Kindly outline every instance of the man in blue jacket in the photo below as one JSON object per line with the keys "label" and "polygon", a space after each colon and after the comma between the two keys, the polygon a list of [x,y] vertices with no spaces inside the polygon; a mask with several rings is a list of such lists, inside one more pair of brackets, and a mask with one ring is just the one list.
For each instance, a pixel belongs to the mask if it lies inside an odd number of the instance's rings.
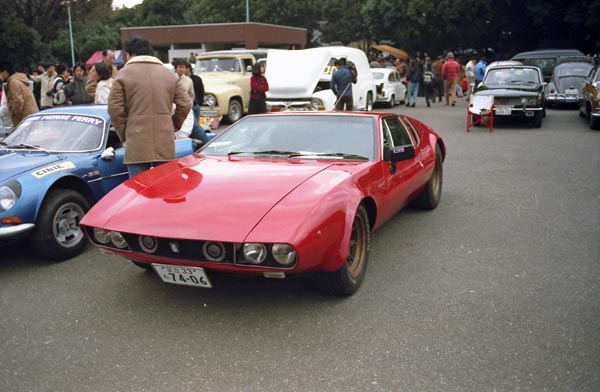
{"label": "man in blue jacket", "polygon": [[475,85],[476,86],[480,83],[481,83],[484,77],[487,63],[485,58],[481,58],[477,64],[476,64],[474,69]]}
{"label": "man in blue jacket", "polygon": [[352,83],[356,81],[355,75],[346,67],[346,58],[335,60],[334,64],[337,69],[332,75],[330,86],[331,89],[336,96],[337,100],[335,105],[335,109],[341,111],[345,110],[348,111],[353,111],[353,102]]}

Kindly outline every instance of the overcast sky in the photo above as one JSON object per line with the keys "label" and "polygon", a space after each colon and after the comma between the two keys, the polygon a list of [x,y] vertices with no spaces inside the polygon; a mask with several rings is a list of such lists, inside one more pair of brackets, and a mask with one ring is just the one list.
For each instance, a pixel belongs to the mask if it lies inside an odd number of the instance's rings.
{"label": "overcast sky", "polygon": [[143,2],[143,0],[113,0],[112,5],[113,3],[113,8],[121,8],[122,6],[131,7],[135,5],[139,4]]}

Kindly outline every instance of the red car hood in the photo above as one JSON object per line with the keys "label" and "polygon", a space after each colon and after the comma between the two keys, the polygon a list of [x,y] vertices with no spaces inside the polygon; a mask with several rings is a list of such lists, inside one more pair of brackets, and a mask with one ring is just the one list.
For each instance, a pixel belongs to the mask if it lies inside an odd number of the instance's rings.
{"label": "red car hood", "polygon": [[85,217],[81,224],[125,232],[171,238],[242,242],[266,213],[290,192],[311,177],[330,166],[332,162],[270,160],[239,158],[212,158],[192,155],[148,171],[126,182],[102,199]]}

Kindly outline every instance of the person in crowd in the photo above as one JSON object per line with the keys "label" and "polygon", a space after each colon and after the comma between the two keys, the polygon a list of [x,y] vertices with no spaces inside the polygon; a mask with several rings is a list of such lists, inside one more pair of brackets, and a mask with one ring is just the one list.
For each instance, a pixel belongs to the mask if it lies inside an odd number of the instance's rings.
{"label": "person in crowd", "polygon": [[395,63],[396,68],[401,78],[404,78],[406,75],[408,71],[406,63],[404,59],[402,58],[398,58]]}
{"label": "person in crowd", "polygon": [[68,99],[71,103],[75,105],[80,104],[84,104],[93,103],[94,100],[88,95],[85,88],[86,82],[85,69],[83,63],[76,63],[74,70],[74,76],[71,82],[65,88],[65,92]]}
{"label": "person in crowd", "polygon": [[442,97],[444,94],[444,81],[442,75],[442,70],[444,61],[442,56],[438,56],[437,60],[432,64],[432,67],[435,75],[436,83],[434,88],[434,92],[433,103],[435,103],[437,98],[438,102],[442,103]]}
{"label": "person in crowd", "polygon": [[[127,63],[117,75],[114,80],[108,103],[108,112],[121,141],[126,142],[124,162],[128,168],[129,176],[132,177],[152,167],[176,158],[174,136],[174,132],[180,129],[192,106],[189,96],[179,78],[165,67],[159,59],[153,56],[154,51],[147,39],[143,37],[133,36],[126,41],[125,48],[128,59]],[[175,106],[175,113],[171,116],[173,103]]]}
{"label": "person in crowd", "polygon": [[189,77],[193,81],[194,98],[192,102],[192,108],[194,119],[194,126],[191,133],[190,137],[202,141],[202,143],[208,142],[208,137],[205,131],[199,124],[200,114],[201,110],[201,106],[204,100],[204,96],[205,92],[203,83],[201,78],[193,73],[191,65],[192,64],[186,63],[185,75]]}
{"label": "person in crowd", "polygon": [[409,62],[409,68],[407,76],[408,86],[407,95],[407,99],[406,107],[415,107],[418,96],[419,88],[420,83],[422,76],[419,65],[416,59],[411,59]]}
{"label": "person in crowd", "polygon": [[94,100],[95,104],[107,104],[114,80],[112,76],[112,72],[110,68],[103,62],[98,62],[94,65],[98,78],[95,96]]}
{"label": "person in crowd", "polygon": [[190,55],[188,60],[189,64],[195,64],[196,62],[196,54],[195,56],[194,52],[190,52]]}
{"label": "person in crowd", "polygon": [[[90,97],[95,99],[96,93],[97,84],[99,79],[96,73],[95,64],[90,70],[88,77],[86,81],[86,90]],[[116,77],[118,70],[114,65],[115,59],[115,53],[111,50],[106,49],[102,51],[103,57],[102,62],[109,68],[111,72],[111,76],[113,79]]]}
{"label": "person in crowd", "polygon": [[[41,93],[41,81],[34,81],[33,90],[34,96],[36,100],[38,107],[40,107]],[[39,76],[43,75],[46,70],[44,65],[40,63],[38,63],[35,70],[33,71],[32,76],[32,80],[38,77]]]}
{"label": "person in crowd", "polygon": [[39,111],[33,92],[30,86],[30,80],[24,73],[16,72],[11,63],[2,63],[0,66],[0,77],[4,83],[6,80],[6,86],[4,90],[6,95],[6,100],[12,124],[15,127],[27,116]]}
{"label": "person in crowd", "polygon": [[175,68],[175,72],[178,77],[181,81],[185,88],[189,96],[191,101],[193,101],[195,97],[195,93],[192,79],[186,75],[186,70],[187,68],[185,60],[177,59],[172,64]]}
{"label": "person in crowd", "polygon": [[353,99],[352,84],[355,80],[355,76],[353,74],[347,67],[345,58],[335,59],[334,65],[337,70],[333,72],[330,84],[330,88],[335,95],[337,100],[336,99],[335,109],[341,111],[345,110],[348,111],[353,111]]}
{"label": "person in crowd", "polygon": [[474,73],[475,85],[477,85],[482,82],[484,77],[487,65],[486,58],[484,57],[483,56],[475,66]]}
{"label": "person in crowd", "polygon": [[430,58],[426,56],[423,68],[423,94],[425,98],[427,106],[430,107],[432,99],[434,94],[434,90],[436,83],[435,73],[434,73]]}
{"label": "person in crowd", "polygon": [[458,75],[460,71],[460,66],[458,62],[454,60],[454,56],[453,52],[448,52],[446,59],[446,61],[443,65],[442,70],[442,76],[444,80],[444,88],[445,92],[444,96],[446,105],[450,105],[450,101],[452,106],[455,106],[456,102],[456,82]]}
{"label": "person in crowd", "polygon": [[469,100],[472,92],[472,86],[475,82],[475,76],[474,72],[476,61],[476,59],[472,58],[466,63],[465,68],[465,73],[467,81],[467,88],[466,99]]}
{"label": "person in crowd", "polygon": [[40,108],[43,109],[49,108],[53,106],[52,99],[52,88],[54,80],[57,76],[54,64],[49,64],[46,69],[46,71],[41,75],[35,76],[31,79],[35,82],[40,82]]}
{"label": "person in crowd", "polygon": [[68,102],[64,88],[70,83],[71,79],[70,71],[66,64],[58,64],[56,68],[57,74],[52,86],[52,102],[54,106],[60,106],[67,105]]}
{"label": "person in crowd", "polygon": [[269,89],[268,81],[264,75],[264,66],[260,63],[255,63],[252,70],[252,76],[250,80],[250,88],[251,86],[248,114],[267,113],[266,100],[266,93]]}

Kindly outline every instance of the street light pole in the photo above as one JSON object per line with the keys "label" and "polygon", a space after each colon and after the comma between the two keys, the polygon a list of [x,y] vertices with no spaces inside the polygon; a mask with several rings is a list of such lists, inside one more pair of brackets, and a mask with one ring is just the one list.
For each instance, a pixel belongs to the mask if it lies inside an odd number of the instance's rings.
{"label": "street light pole", "polygon": [[249,23],[250,19],[249,14],[249,0],[246,0],[246,23]]}
{"label": "street light pole", "polygon": [[72,62],[72,66],[75,67],[74,45],[73,39],[72,26],[71,14],[70,9],[70,5],[71,1],[69,0],[67,1],[66,1],[68,9],[69,27],[70,38],[71,52]]}

